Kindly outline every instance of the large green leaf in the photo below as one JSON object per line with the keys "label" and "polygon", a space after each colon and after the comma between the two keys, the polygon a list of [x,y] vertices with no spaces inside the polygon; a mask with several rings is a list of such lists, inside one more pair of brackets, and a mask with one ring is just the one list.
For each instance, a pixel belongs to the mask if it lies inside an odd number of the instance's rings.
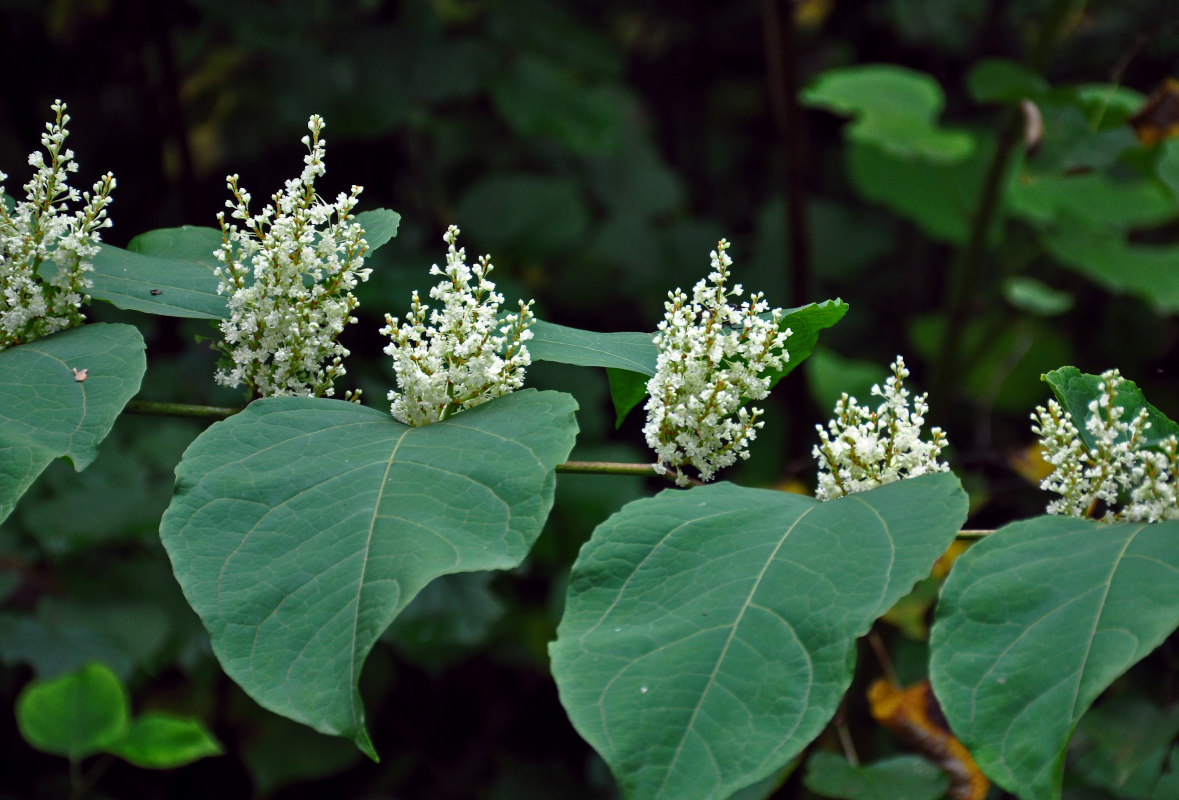
{"label": "large green leaf", "polygon": [[935,80],[928,75],[899,66],[878,64],[835,69],[823,73],[802,93],[801,98],[805,104],[855,116],[857,120],[848,127],[847,135],[850,139],[878,147],[894,156],[945,164],[958,162],[970,156],[976,146],[973,137],[966,131],[939,128],[936,121],[945,105],[943,92]]}
{"label": "large green leaf", "polygon": [[819,750],[813,753],[808,760],[803,781],[807,789],[823,797],[846,800],[938,800],[944,797],[949,783],[947,775],[931,762],[918,756],[898,756],[867,764],[854,766],[843,757],[828,751]]}
{"label": "large green leaf", "polygon": [[[97,457],[97,444],[107,435],[126,403],[138,392],[146,367],[144,342],[138,330],[131,325],[99,323],[72,329],[0,352],[0,522],[9,516],[17,501],[49,463],[60,456],[68,459],[79,472]],[[75,371],[86,374],[85,380],[76,380]]]}
{"label": "large green leaf", "polygon": [[1089,224],[1073,221],[1043,234],[1040,239],[1052,255],[1062,264],[1088,277],[1111,292],[1133,294],[1151,305],[1161,313],[1170,314],[1179,313],[1179,272],[1174,268],[1179,259],[1179,245],[1130,243],[1122,233],[1103,229]]}
{"label": "large green leaf", "polygon": [[550,652],[561,699],[575,727],[609,764],[626,798],[725,798],[781,768],[823,730],[851,681],[856,638],[922,577],[953,539],[966,514],[966,497],[954,475],[941,472],[822,503],[807,497],[722,483],[684,491],[670,490],[629,504],[597,528],[573,567],[565,614]]}
{"label": "large green leaf", "polygon": [[993,145],[985,140],[973,156],[960,163],[946,164],[907,160],[872,146],[854,141],[848,143],[845,154],[849,176],[862,196],[883,205],[900,216],[914,223],[930,236],[940,241],[958,245],[965,244],[969,238],[974,214],[974,204],[982,188]]}
{"label": "large green leaf", "polygon": [[[533,328],[534,338],[528,345],[534,359],[577,365],[607,368],[617,424],[637,405],[646,398],[646,383],[656,372],[658,353],[651,334],[629,332],[617,333],[598,333],[537,321]],[[770,373],[772,387],[808,357],[816,345],[820,332],[841,320],[848,310],[848,305],[840,299],[834,299],[786,310],[780,323],[780,328],[791,328],[792,334],[787,341],[789,358],[783,369]]]}
{"label": "large green leaf", "polygon": [[[1072,417],[1085,446],[1092,449],[1097,444],[1091,432],[1086,429],[1084,421],[1090,416],[1089,405],[1101,396],[1099,386],[1102,381],[1101,376],[1082,373],[1077,367],[1064,366],[1042,375],[1042,379],[1050,385],[1058,401]],[[1160,441],[1170,436],[1179,437],[1179,425],[1146,400],[1144,395],[1133,381],[1124,378],[1115,399],[1115,405],[1125,409],[1124,420],[1133,419],[1145,408],[1150,426],[1146,431],[1146,446],[1157,445]]]}
{"label": "large green leaf", "polygon": [[147,712],[135,719],[123,737],[105,749],[140,768],[165,769],[178,767],[206,757],[222,754],[222,747],[202,723],[197,719],[161,712]]}
{"label": "large green leaf", "polygon": [[537,320],[532,327],[533,337],[527,344],[533,359],[581,366],[602,367],[629,371],[648,376],[654,376],[657,351],[651,334],[635,332],[602,333],[582,330]]}
{"label": "large green leaf", "polygon": [[567,394],[523,390],[429,426],[411,429],[380,411],[345,402],[308,398],[275,398],[256,401],[239,414],[214,425],[194,441],[177,468],[176,495],[161,524],[161,534],[182,590],[210,633],[213,649],[227,673],[263,706],[325,733],[351,737],[366,754],[377,757],[364,727],[364,710],[356,687],[363,663],[374,642],[424,585],[442,574],[514,567],[520,563],[539,534],[553,502],[554,468],[567,457],[576,434],[575,403]]}
{"label": "large green leaf", "polygon": [[931,639],[931,681],[951,727],[989,778],[1024,800],[1048,800],[1059,797],[1066,744],[1083,713],[1110,683],[1162,642],[1179,623],[1179,523],[1109,524],[1063,517],[1039,517],[1005,526],[981,541],[959,558],[943,588]]}
{"label": "large green leaf", "polygon": [[[104,244],[94,260],[93,287],[90,293],[94,299],[110,302],[119,308],[168,316],[204,319],[222,319],[228,317],[227,298],[217,293],[218,281],[212,272],[219,264],[214,254],[222,245],[222,234],[218,229],[189,226],[149,231],[134,238],[125,250]],[[370,254],[396,235],[401,215],[387,209],[376,209],[356,214],[356,220],[364,227]]]}
{"label": "large green leaf", "polygon": [[17,722],[21,733],[28,743],[39,750],[77,760],[102,751],[125,736],[128,729],[129,703],[125,690],[116,675],[102,663],[91,662],[78,670],[51,680],[31,682],[21,693],[16,704]]}
{"label": "large green leaf", "polygon": [[[218,282],[212,271],[217,264],[211,255],[221,241],[220,233],[211,229],[187,227],[149,232],[132,241],[132,247],[139,241],[153,253],[164,253],[168,255],[148,255],[103,244],[93,261],[91,298],[109,302],[119,308],[148,313],[200,319],[218,319],[227,316],[226,297],[217,294]],[[202,242],[212,242],[212,246],[205,252]]]}

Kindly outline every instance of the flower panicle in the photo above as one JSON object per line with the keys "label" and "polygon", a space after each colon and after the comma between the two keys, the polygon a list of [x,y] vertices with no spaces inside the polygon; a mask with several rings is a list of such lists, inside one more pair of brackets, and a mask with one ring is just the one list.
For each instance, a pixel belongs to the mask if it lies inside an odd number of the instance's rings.
{"label": "flower panicle", "polygon": [[1046,513],[1077,517],[1098,517],[1103,521],[1151,522],[1179,518],[1179,497],[1175,488],[1179,471],[1179,439],[1172,435],[1153,443],[1148,434],[1151,425],[1147,408],[1142,408],[1132,417],[1126,419],[1126,408],[1118,403],[1118,394],[1125,381],[1118,370],[1112,369],[1101,374],[1098,386],[1099,395],[1088,404],[1084,428],[1094,443],[1092,447],[1086,446],[1071,414],[1053,399],[1045,406],[1038,406],[1032,416],[1032,431],[1039,436],[1044,459],[1054,469],[1041,483],[1041,489],[1060,495],[1048,503]]}
{"label": "flower panicle", "polygon": [[663,320],[658,325],[654,339],[658,352],[656,375],[648,381],[647,421],[643,431],[648,444],[656,454],[655,472],[675,475],[676,484],[684,486],[691,482],[681,467],[692,466],[704,482],[711,479],[717,471],[748,457],[748,447],[764,424],[762,408],[745,409],[746,402],[764,399],[769,394],[773,371],[782,369],[789,359],[785,344],[792,331],[781,327],[782,309],[771,309],[761,292],[736,305],[728,301],[745,293],[740,283],[729,287],[731,260],[728,241],[722,239],[710,254],[711,272],[694,286],[690,297],[678,288],[668,293]]}
{"label": "flower panicle", "polygon": [[836,403],[833,418],[825,425],[815,425],[821,441],[812,450],[819,467],[816,498],[825,500],[866,490],[902,479],[947,470],[949,465],[936,459],[948,443],[943,431],[937,427],[930,428],[928,441],[921,438],[928,407],[928,395],[913,397],[910,409],[910,392],[904,388],[904,379],[911,374],[899,354],[890,367],[892,373],[883,386],[873,385],[871,392],[883,401],[873,411],[845,393]]}
{"label": "flower panicle", "polygon": [[[89,191],[80,192],[69,184],[69,175],[79,170],[72,151],[64,146],[69,136],[67,104],[57,99],[51,106],[54,117],[40,137],[45,152],[33,151],[27,161],[34,170],[32,178],[24,186],[25,200],[14,203],[11,212],[3,199],[6,193],[0,185],[0,350],[83,324],[82,306],[90,301],[92,258],[98,253],[102,229],[112,226],[107,211],[117,181],[110,172],[101,177]],[[0,171],[0,183],[9,176]]]}
{"label": "flower panicle", "polygon": [[[337,340],[346,326],[357,321],[353,314],[359,304],[351,290],[370,277],[371,269],[364,266],[368,245],[353,212],[363,189],[356,185],[329,204],[315,192],[315,181],[325,173],[326,142],[320,135],[325,125],[321,117],[312,114],[308,123],[310,133],[301,139],[308,150],[300,177],[288,180],[259,213],[251,213],[252,195],[241,186],[238,174],[227,176],[229,214],[218,213],[223,245],[214,253],[220,265],[215,271],[219,294],[228,295],[229,318],[220,324],[223,340],[218,347],[223,355],[215,376],[217,383],[231,387],[246,385],[256,396],[334,396],[333,382],[347,373],[341,361],[350,353]],[[350,400],[360,395],[349,392]]]}
{"label": "flower panicle", "polygon": [[526,343],[532,337],[533,301],[520,302],[515,313],[499,315],[504,299],[489,277],[494,268],[488,255],[481,256],[472,264],[467,264],[465,249],[455,246],[461,229],[451,224],[442,238],[447,245],[446,266],[432,265],[430,274],[442,278],[429,292],[429,297],[440,305],[435,309],[423,303],[417,290],[412,293],[410,310],[404,321],[387,314],[381,333],[392,339],[383,352],[392,356],[397,388],[388,392],[391,414],[398,420],[413,427],[434,423],[522,387],[531,358]]}

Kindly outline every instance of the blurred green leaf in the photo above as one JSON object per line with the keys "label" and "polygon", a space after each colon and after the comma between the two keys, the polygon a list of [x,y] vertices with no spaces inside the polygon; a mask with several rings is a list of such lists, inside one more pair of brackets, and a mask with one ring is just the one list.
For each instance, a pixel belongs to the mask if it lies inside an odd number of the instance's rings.
{"label": "blurred green leaf", "polygon": [[149,601],[126,601],[113,594],[108,600],[80,602],[71,598],[48,597],[41,600],[33,616],[21,616],[14,613],[0,613],[0,660],[8,664],[25,663],[32,667],[38,678],[50,678],[67,671],[75,670],[92,661],[100,661],[121,679],[129,678],[134,668],[145,664],[160,651],[169,632],[169,620],[163,610]]}
{"label": "blurred green leaf", "polygon": [[975,141],[967,131],[942,129],[937,126],[937,119],[945,105],[943,92],[935,80],[926,74],[894,65],[864,65],[830,70],[820,75],[802,92],[801,99],[805,104],[857,117],[847,130],[848,139],[880,148],[892,156],[908,160],[924,160],[939,164],[960,163],[975,151]]}
{"label": "blurred green leaf", "polygon": [[1040,316],[1056,316],[1069,310],[1074,305],[1074,296],[1066,291],[1055,289],[1034,278],[1023,276],[1016,276],[1003,280],[1002,291],[1005,299],[1015,308]]}
{"label": "blurred green leaf", "polygon": [[1172,138],[1161,143],[1158,147],[1160,154],[1156,166],[1158,177],[1170,192],[1173,199],[1179,203],[1179,138]]}
{"label": "blurred green leaf", "polygon": [[884,364],[862,360],[846,359],[825,348],[816,348],[806,363],[807,387],[816,405],[825,412],[833,408],[844,392],[865,404],[874,405],[871,390],[874,384],[883,386],[890,373]]}
{"label": "blurred green leaf", "polygon": [[1049,800],[1059,797],[1066,744],[1083,713],[1110,683],[1162,642],[1179,624],[1179,523],[1111,524],[1047,515],[1007,525],[981,540],[959,558],[943,587],[931,639],[930,674],[936,694],[955,734],[970,750],[979,767],[995,782],[1026,800]]}
{"label": "blurred green leaf", "polygon": [[851,680],[856,639],[923,575],[953,539],[966,514],[966,498],[954,475],[939,472],[824,503],[803,496],[720,483],[688,490],[671,490],[629,504],[597,528],[573,567],[565,614],[550,652],[561,699],[574,725],[611,766],[624,798],[722,798],[781,769],[819,733],[834,713]]}
{"label": "blurred green leaf", "polygon": [[50,680],[32,682],[23,689],[17,701],[16,716],[21,734],[30,745],[41,751],[63,756],[75,761],[106,749],[126,734],[129,722],[129,703],[124,689],[116,675],[107,666],[93,661],[75,672]]}
{"label": "blurred green leaf", "polygon": [[580,190],[573,181],[550,176],[519,174],[491,175],[471,185],[459,201],[454,216],[474,250],[484,252],[507,249],[529,258],[546,258],[568,248],[586,232],[589,224],[589,216]]}
{"label": "blurred green leaf", "polygon": [[1179,216],[1179,206],[1167,190],[1157,184],[1142,180],[1115,180],[1101,172],[1075,175],[1044,175],[1024,174],[1010,183],[1007,196],[1012,213],[1036,224],[1075,221],[1095,235],[1107,230],[1120,228],[1155,226]]}
{"label": "blurred green leaf", "polygon": [[587,85],[577,80],[569,71],[546,59],[525,53],[517,57],[512,64],[490,87],[490,94],[498,111],[517,132],[526,136],[551,136],[560,141],[574,153],[596,153],[613,151],[619,147],[626,117],[634,103],[628,94],[619,87],[609,84]]}
{"label": "blurred green leaf", "polygon": [[153,769],[167,769],[182,766],[203,758],[222,754],[222,747],[202,723],[197,719],[161,712],[146,712],[134,719],[124,736],[104,749],[138,767]]}
{"label": "blurred green leaf", "polygon": [[326,733],[350,737],[369,757],[377,757],[364,725],[364,710],[357,688],[362,665],[376,639],[426,584],[445,573],[514,568],[539,534],[552,503],[555,465],[567,457],[576,434],[575,403],[567,395],[528,389],[508,395],[429,426],[410,428],[390,418],[389,413],[338,401],[292,397],[257,400],[240,413],[210,427],[188,449],[178,468],[175,498],[161,524],[161,536],[185,595],[210,632],[213,648],[225,671],[262,706]]}
{"label": "blurred green leaf", "polygon": [[504,614],[504,605],[490,588],[494,573],[488,572],[445,574],[426,585],[400,614],[382,636],[382,641],[389,643],[412,662],[428,669],[439,670],[469,656],[472,649],[483,642]]}
{"label": "blurred green leaf", "polygon": [[1172,796],[1158,793],[1165,771],[1173,786],[1178,775],[1175,770],[1176,762],[1170,762],[1171,770],[1165,770],[1175,737],[1179,734],[1179,714],[1173,709],[1164,709],[1138,695],[1116,695],[1102,701],[1081,718],[1069,748],[1069,771],[1080,776],[1090,785],[1107,789],[1122,797],[1147,800]]}
{"label": "blurred green leaf", "polygon": [[808,758],[803,782],[808,790],[824,797],[851,800],[938,800],[944,796],[949,784],[948,777],[935,765],[920,756],[898,756],[854,767],[843,757],[829,751],[817,750]]}
{"label": "blurred green leaf", "polygon": [[1062,264],[1089,278],[1110,292],[1135,295],[1161,313],[1172,314],[1179,312],[1179,272],[1174,267],[1179,257],[1179,244],[1130,244],[1121,233],[1104,230],[1082,222],[1070,222],[1043,234],[1041,240],[1051,254]]}
{"label": "blurred green leaf", "polygon": [[984,59],[973,66],[967,77],[967,87],[973,99],[979,103],[1017,103],[1024,99],[1036,100],[1049,90],[1049,85],[1043,77],[1022,64],[1004,59]]}
{"label": "blurred green leaf", "polygon": [[[79,472],[96,459],[98,444],[109,432],[122,408],[138,392],[146,367],[144,342],[138,330],[131,325],[96,323],[65,331],[0,352],[0,522],[9,516],[21,496],[50,462],[59,457],[67,458]],[[75,379],[84,370],[86,380]]]}
{"label": "blurred green leaf", "polygon": [[[1081,438],[1087,448],[1093,448],[1097,445],[1092,433],[1085,427],[1085,422],[1091,415],[1089,408],[1091,402],[1098,400],[1101,394],[1099,386],[1103,379],[1098,375],[1085,374],[1075,367],[1064,366],[1042,375],[1044,381],[1048,383],[1061,406],[1072,415]],[[1133,381],[1124,378],[1114,401],[1115,405],[1125,409],[1124,420],[1133,419],[1145,408],[1149,425],[1145,440],[1146,446],[1155,446],[1169,436],[1179,436],[1179,424],[1171,420],[1159,409],[1147,402],[1142,392]]]}
{"label": "blurred green leaf", "polygon": [[1097,129],[1093,121],[1075,103],[1045,102],[1038,107],[1042,117],[1043,137],[1032,154],[1026,158],[1028,170],[1036,173],[1053,175],[1074,173],[1107,168],[1114,164],[1125,151],[1139,146],[1133,131],[1128,125],[1109,129]]}
{"label": "blurred green leaf", "polygon": [[845,154],[848,172],[857,189],[865,198],[879,203],[917,226],[928,235],[937,240],[959,245],[965,244],[970,234],[975,202],[981,189],[989,158],[990,144],[980,147],[973,156],[960,163],[945,165],[909,160],[893,156],[877,148],[849,141]]}

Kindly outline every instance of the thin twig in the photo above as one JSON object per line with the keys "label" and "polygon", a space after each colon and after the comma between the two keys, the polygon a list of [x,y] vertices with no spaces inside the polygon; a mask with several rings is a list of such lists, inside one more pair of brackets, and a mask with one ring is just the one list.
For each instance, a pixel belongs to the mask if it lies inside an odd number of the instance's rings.
{"label": "thin twig", "polygon": [[142,415],[221,420],[240,412],[243,408],[219,407],[178,403],[131,400],[124,409],[130,413]]}

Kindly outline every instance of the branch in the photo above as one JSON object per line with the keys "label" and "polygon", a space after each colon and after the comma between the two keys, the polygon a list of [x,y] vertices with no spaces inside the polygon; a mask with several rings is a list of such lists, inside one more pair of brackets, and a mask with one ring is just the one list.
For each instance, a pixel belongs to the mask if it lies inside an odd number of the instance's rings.
{"label": "branch", "polygon": [[128,412],[141,415],[220,420],[240,412],[243,408],[218,407],[178,403],[131,400],[124,409]]}

